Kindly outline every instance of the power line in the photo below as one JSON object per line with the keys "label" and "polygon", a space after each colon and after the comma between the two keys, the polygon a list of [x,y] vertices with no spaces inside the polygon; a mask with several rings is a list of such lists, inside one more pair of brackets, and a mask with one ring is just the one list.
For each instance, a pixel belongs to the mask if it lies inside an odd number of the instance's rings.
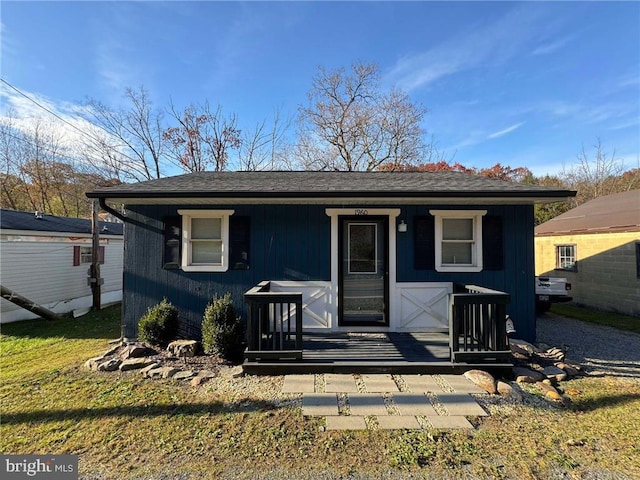
{"label": "power line", "polygon": [[92,140],[100,142],[100,140],[95,137],[62,117],[58,114],[43,105],[23,92],[19,89],[4,79],[0,77],[0,81],[9,87],[28,100],[66,124],[70,126],[82,134],[92,139]]}
{"label": "power line", "polygon": [[26,94],[6,80],[0,77],[0,81],[25,98],[61,121],[70,126],[82,134],[97,142],[103,147],[112,151],[135,163],[138,163],[142,160],[137,160],[109,145],[105,144],[102,140],[83,130],[76,125],[70,122]]}

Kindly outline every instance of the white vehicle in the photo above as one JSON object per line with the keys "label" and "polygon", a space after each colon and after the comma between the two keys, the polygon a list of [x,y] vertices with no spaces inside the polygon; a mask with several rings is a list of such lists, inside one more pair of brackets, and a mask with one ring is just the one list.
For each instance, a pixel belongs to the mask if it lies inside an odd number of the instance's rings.
{"label": "white vehicle", "polygon": [[535,278],[535,293],[536,313],[543,313],[548,311],[552,303],[570,302],[573,298],[567,294],[571,289],[571,283],[568,282],[566,278],[554,277],[540,276]]}

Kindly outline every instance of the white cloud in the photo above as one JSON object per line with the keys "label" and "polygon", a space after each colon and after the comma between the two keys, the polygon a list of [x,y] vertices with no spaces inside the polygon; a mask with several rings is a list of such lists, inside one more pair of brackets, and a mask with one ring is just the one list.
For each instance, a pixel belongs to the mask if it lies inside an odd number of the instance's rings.
{"label": "white cloud", "polygon": [[532,55],[546,55],[551,53],[561,48],[572,40],[576,35],[569,35],[571,36],[566,36],[555,41],[550,43],[546,43],[539,46],[533,50]]}
{"label": "white cloud", "polygon": [[498,138],[514,131],[523,125],[526,122],[520,122],[515,124],[514,124],[504,129],[493,133],[488,135],[486,139],[493,139]]}
{"label": "white cloud", "polygon": [[516,56],[524,46],[539,34],[537,24],[543,13],[541,9],[528,6],[513,9],[501,18],[496,21],[481,28],[471,29],[465,34],[459,35],[422,53],[400,59],[386,76],[386,81],[397,85],[404,90],[409,91],[425,86],[441,78],[486,64],[500,64]]}
{"label": "white cloud", "polygon": [[2,107],[0,114],[0,122],[6,123],[10,122],[17,128],[26,133],[31,133],[35,125],[44,126],[52,136],[60,140],[61,147],[77,153],[82,147],[83,143],[92,137],[105,136],[105,132],[98,127],[80,117],[81,106],[66,102],[57,102],[41,95],[21,90],[24,95],[2,83],[0,87],[0,96]]}

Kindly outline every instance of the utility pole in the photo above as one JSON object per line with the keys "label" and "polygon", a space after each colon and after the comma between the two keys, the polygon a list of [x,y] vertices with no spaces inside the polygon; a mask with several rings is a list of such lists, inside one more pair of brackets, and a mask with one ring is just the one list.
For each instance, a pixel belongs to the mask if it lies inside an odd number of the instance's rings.
{"label": "utility pole", "polygon": [[89,280],[92,292],[92,309],[98,312],[101,308],[101,286],[102,280],[100,276],[99,233],[99,219],[98,215],[99,207],[97,200],[93,200],[92,205],[92,261],[90,269]]}

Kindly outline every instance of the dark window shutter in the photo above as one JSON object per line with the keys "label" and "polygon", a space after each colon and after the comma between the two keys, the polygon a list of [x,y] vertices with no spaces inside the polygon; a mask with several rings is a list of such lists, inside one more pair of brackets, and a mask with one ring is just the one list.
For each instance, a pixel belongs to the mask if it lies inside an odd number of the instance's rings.
{"label": "dark window shutter", "polygon": [[105,262],[105,246],[99,246],[98,255],[99,253],[99,264],[104,264]]}
{"label": "dark window shutter", "polygon": [[230,269],[236,269],[244,270],[249,269],[250,263],[249,259],[250,233],[250,218],[246,216],[231,216],[229,220],[229,263]]}
{"label": "dark window shutter", "polygon": [[76,245],[74,245],[73,248],[73,266],[79,266],[80,264],[80,246]]}
{"label": "dark window shutter", "polygon": [[484,216],[483,221],[482,235],[483,243],[483,270],[495,271],[504,269],[504,250],[503,227],[503,220],[501,216]]}
{"label": "dark window shutter", "polygon": [[181,216],[168,216],[163,218],[164,251],[163,252],[163,268],[168,269],[176,269],[180,268],[181,260]]}
{"label": "dark window shutter", "polygon": [[414,268],[417,270],[435,270],[435,228],[434,217],[430,215],[424,216],[414,216]]}

